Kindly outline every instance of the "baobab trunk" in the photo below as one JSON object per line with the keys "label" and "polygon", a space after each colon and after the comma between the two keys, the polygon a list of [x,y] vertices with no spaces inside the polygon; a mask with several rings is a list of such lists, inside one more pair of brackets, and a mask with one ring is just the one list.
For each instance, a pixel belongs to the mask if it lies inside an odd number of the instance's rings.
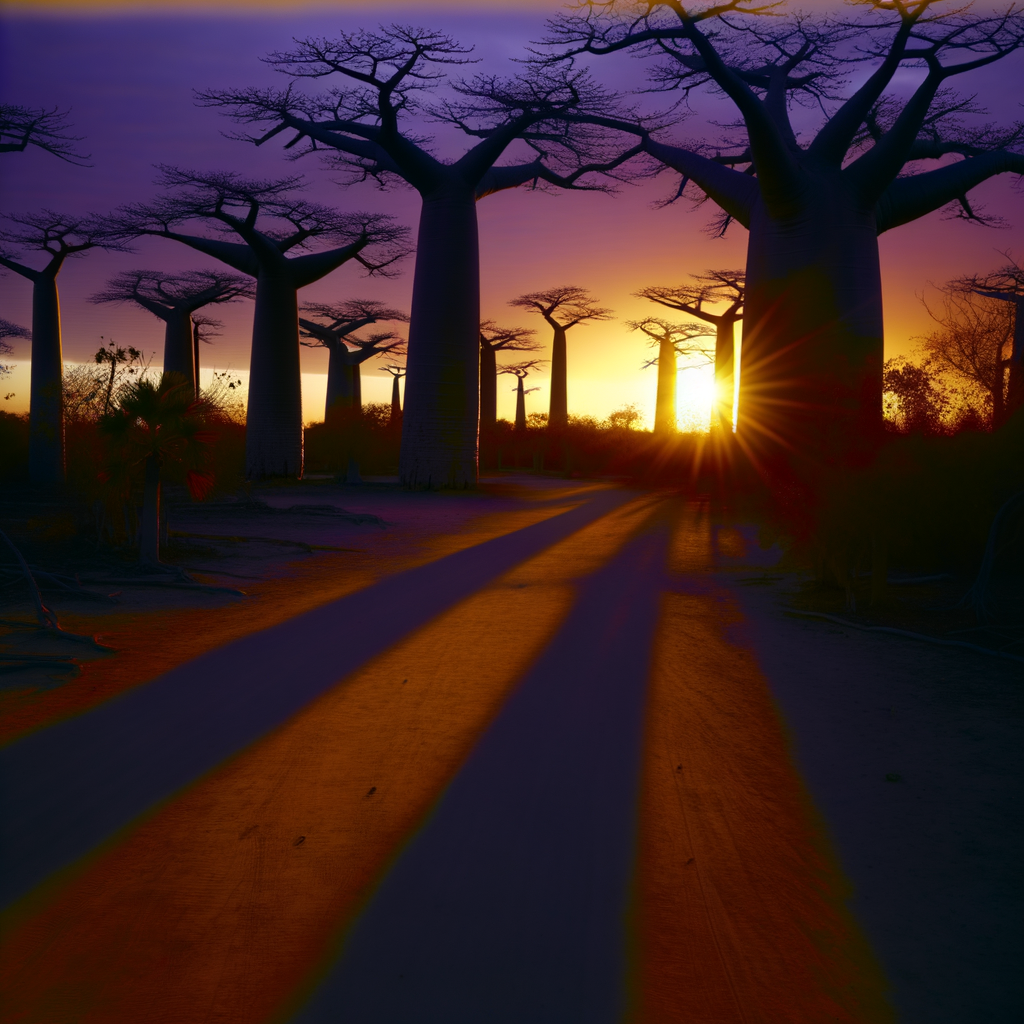
{"label": "baobab trunk", "polygon": [[286,272],[261,269],[257,279],[246,430],[247,478],[284,477],[301,477],[303,464],[303,444],[297,296],[295,286]]}
{"label": "baobab trunk", "polygon": [[525,431],[526,427],[525,396],[523,378],[519,377],[517,385],[516,407],[515,420],[515,429],[518,431]]}
{"label": "baobab trunk", "polygon": [[1010,418],[1024,406],[1024,298],[1017,300],[1014,305],[1014,332],[1011,353],[1008,362],[1008,374],[1006,408],[1006,418]]}
{"label": "baobab trunk", "polygon": [[197,385],[197,374],[195,356],[195,338],[193,325],[190,313],[184,309],[173,309],[168,311],[165,320],[165,341],[163,367],[164,372],[179,374],[192,384],[194,391]]}
{"label": "baobab trunk", "polygon": [[389,425],[394,424],[400,421],[402,417],[401,397],[400,394],[399,377],[395,376],[393,380],[390,417],[389,421]]}
{"label": "baobab trunk", "polygon": [[199,347],[200,341],[199,328],[198,324],[192,323],[191,328],[193,355],[195,393],[198,395],[201,389],[200,380],[200,364]]}
{"label": "baobab trunk", "polygon": [[329,349],[329,357],[325,411],[325,422],[334,410],[351,408],[353,404],[353,383],[352,368],[347,357],[347,349],[341,341],[335,341]]}
{"label": "baobab trunk", "polygon": [[674,433],[677,429],[677,368],[676,349],[669,338],[660,340],[657,367],[657,393],[654,429],[654,433]]}
{"label": "baobab trunk", "polygon": [[883,324],[877,234],[874,213],[857,210],[844,189],[815,182],[802,208],[787,219],[770,219],[759,200],[753,211],[749,235],[744,319],[739,429],[758,452],[768,444],[794,464],[820,465],[863,458],[873,451],[882,429]]}
{"label": "baobab trunk", "polygon": [[479,267],[477,219],[473,191],[450,188],[447,192],[424,199],[420,219],[408,346],[407,377],[400,464],[401,484],[411,488],[474,488],[477,478],[477,432],[479,405]]}
{"label": "baobab trunk", "polygon": [[567,361],[566,330],[560,326],[555,326],[552,347],[551,376],[551,389],[548,426],[560,427],[566,425],[568,416],[567,409]]}
{"label": "baobab trunk", "polygon": [[52,486],[63,484],[65,477],[65,446],[62,383],[62,354],[59,300],[55,275],[40,273],[33,279],[33,293],[29,464],[30,478],[33,483]]}
{"label": "baobab trunk", "polygon": [[357,412],[362,412],[361,371],[361,362],[354,362],[351,367],[352,397],[352,407]]}
{"label": "baobab trunk", "polygon": [[487,345],[480,343],[480,411],[479,420],[481,433],[495,429],[497,418],[497,369],[496,352]]}
{"label": "baobab trunk", "polygon": [[719,320],[716,326],[715,369],[714,374],[715,387],[711,426],[712,431],[727,433],[732,431],[734,416],[733,408],[735,385],[735,360],[734,319]]}

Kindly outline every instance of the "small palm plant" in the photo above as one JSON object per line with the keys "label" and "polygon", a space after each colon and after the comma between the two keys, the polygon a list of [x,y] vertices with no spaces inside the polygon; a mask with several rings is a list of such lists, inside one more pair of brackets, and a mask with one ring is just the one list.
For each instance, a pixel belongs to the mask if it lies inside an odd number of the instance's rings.
{"label": "small palm plant", "polygon": [[193,497],[199,499],[206,496],[214,482],[209,466],[215,435],[207,429],[209,410],[206,403],[195,398],[190,382],[180,375],[164,373],[158,385],[146,379],[131,382],[122,389],[114,409],[99,420],[99,428],[107,443],[109,466],[100,476],[127,497],[141,469],[143,477],[143,499],[140,541],[140,561],[147,566],[159,566],[161,475],[164,466],[175,464],[184,469],[187,486]]}

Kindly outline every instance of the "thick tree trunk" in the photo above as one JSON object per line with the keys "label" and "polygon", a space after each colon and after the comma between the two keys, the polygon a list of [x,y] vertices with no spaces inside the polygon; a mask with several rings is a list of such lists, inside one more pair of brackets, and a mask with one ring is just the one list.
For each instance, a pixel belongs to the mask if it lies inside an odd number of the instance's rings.
{"label": "thick tree trunk", "polygon": [[523,378],[518,379],[516,402],[515,429],[518,431],[525,431],[526,427],[525,396]]}
{"label": "thick tree trunk", "polygon": [[855,460],[872,452],[881,434],[883,343],[881,289],[876,226],[873,212],[857,210],[837,177],[812,182],[800,213],[786,220],[772,220],[759,201],[751,218],[746,281],[739,429],[755,452],[811,467]]}
{"label": "thick tree trunk", "polygon": [[146,458],[144,481],[142,517],[140,536],[140,561],[146,564],[154,565],[159,563],[160,511],[161,490],[160,483],[161,468],[159,456],[151,454]]}
{"label": "thick tree trunk", "polygon": [[676,351],[670,339],[664,339],[660,341],[657,368],[657,390],[654,432],[658,434],[673,433],[677,431],[677,379],[678,373]]}
{"label": "thick tree trunk", "polygon": [[402,415],[401,397],[400,392],[399,377],[395,376],[393,380],[391,404],[391,410],[389,424],[390,425],[400,422]]}
{"label": "thick tree trunk", "polygon": [[56,276],[47,274],[40,274],[33,279],[32,340],[31,355],[29,471],[31,482],[46,485],[61,485],[65,478],[65,446],[62,383],[62,358],[60,312]]}
{"label": "thick tree trunk", "polygon": [[168,310],[165,320],[165,342],[163,364],[164,372],[180,374],[196,388],[195,342],[194,331],[190,313],[184,309]]}
{"label": "thick tree trunk", "polygon": [[352,404],[353,409],[358,412],[362,412],[361,372],[361,363],[355,361],[351,368]]}
{"label": "thick tree trunk", "polygon": [[548,424],[555,427],[564,426],[567,422],[567,367],[566,330],[558,326],[554,331],[551,366],[551,391]]}
{"label": "thick tree trunk", "polygon": [[716,325],[715,372],[715,394],[711,423],[712,432],[731,433],[733,425],[733,406],[735,385],[734,348],[734,329],[735,321],[731,319],[722,319]]}
{"label": "thick tree trunk", "polygon": [[337,340],[329,349],[329,359],[325,408],[325,423],[333,410],[348,409],[353,406],[353,379],[346,346]]}
{"label": "thick tree trunk", "polygon": [[486,344],[480,343],[480,383],[479,387],[480,401],[480,409],[479,420],[481,433],[493,430],[496,426],[497,416],[497,373],[496,352]]}
{"label": "thick tree trunk", "polygon": [[200,375],[200,358],[199,349],[200,341],[199,328],[198,324],[191,323],[191,328],[193,355],[195,391],[197,395],[201,392]]}
{"label": "thick tree trunk", "polygon": [[263,268],[257,278],[246,429],[246,478],[301,477],[303,462],[303,444],[297,291],[287,270]]}
{"label": "thick tree trunk", "polygon": [[400,464],[401,484],[411,488],[474,488],[477,478],[477,437],[479,402],[479,265],[477,220],[473,190],[453,185],[443,194],[424,198],[420,220],[408,342],[407,375]]}

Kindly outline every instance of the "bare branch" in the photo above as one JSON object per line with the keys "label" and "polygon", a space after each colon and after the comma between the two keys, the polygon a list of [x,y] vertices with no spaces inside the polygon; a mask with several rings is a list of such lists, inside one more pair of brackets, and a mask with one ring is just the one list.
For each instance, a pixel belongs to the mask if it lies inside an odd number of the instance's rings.
{"label": "bare branch", "polygon": [[10,104],[0,104],[0,152],[23,152],[30,146],[34,146],[76,166],[88,167],[89,155],[78,153],[74,143],[82,141],[84,137],[71,134],[67,111],[62,111],[58,108],[33,108]]}

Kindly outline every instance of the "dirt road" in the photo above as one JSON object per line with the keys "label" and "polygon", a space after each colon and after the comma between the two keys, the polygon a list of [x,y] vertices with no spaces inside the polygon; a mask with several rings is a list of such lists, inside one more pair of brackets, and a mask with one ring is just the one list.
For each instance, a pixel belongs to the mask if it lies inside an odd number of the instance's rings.
{"label": "dirt road", "polygon": [[81,713],[18,736],[0,752],[5,783],[3,1020],[48,1022],[553,1022],[1004,1021],[1018,1002],[1009,971],[1021,948],[1012,869],[1023,844],[1012,823],[1022,739],[1015,672],[969,653],[948,653],[785,618],[777,600],[785,578],[764,587],[757,554],[738,532],[717,530],[704,507],[669,496],[604,488],[546,493],[533,510],[466,525],[405,564],[212,649]]}

